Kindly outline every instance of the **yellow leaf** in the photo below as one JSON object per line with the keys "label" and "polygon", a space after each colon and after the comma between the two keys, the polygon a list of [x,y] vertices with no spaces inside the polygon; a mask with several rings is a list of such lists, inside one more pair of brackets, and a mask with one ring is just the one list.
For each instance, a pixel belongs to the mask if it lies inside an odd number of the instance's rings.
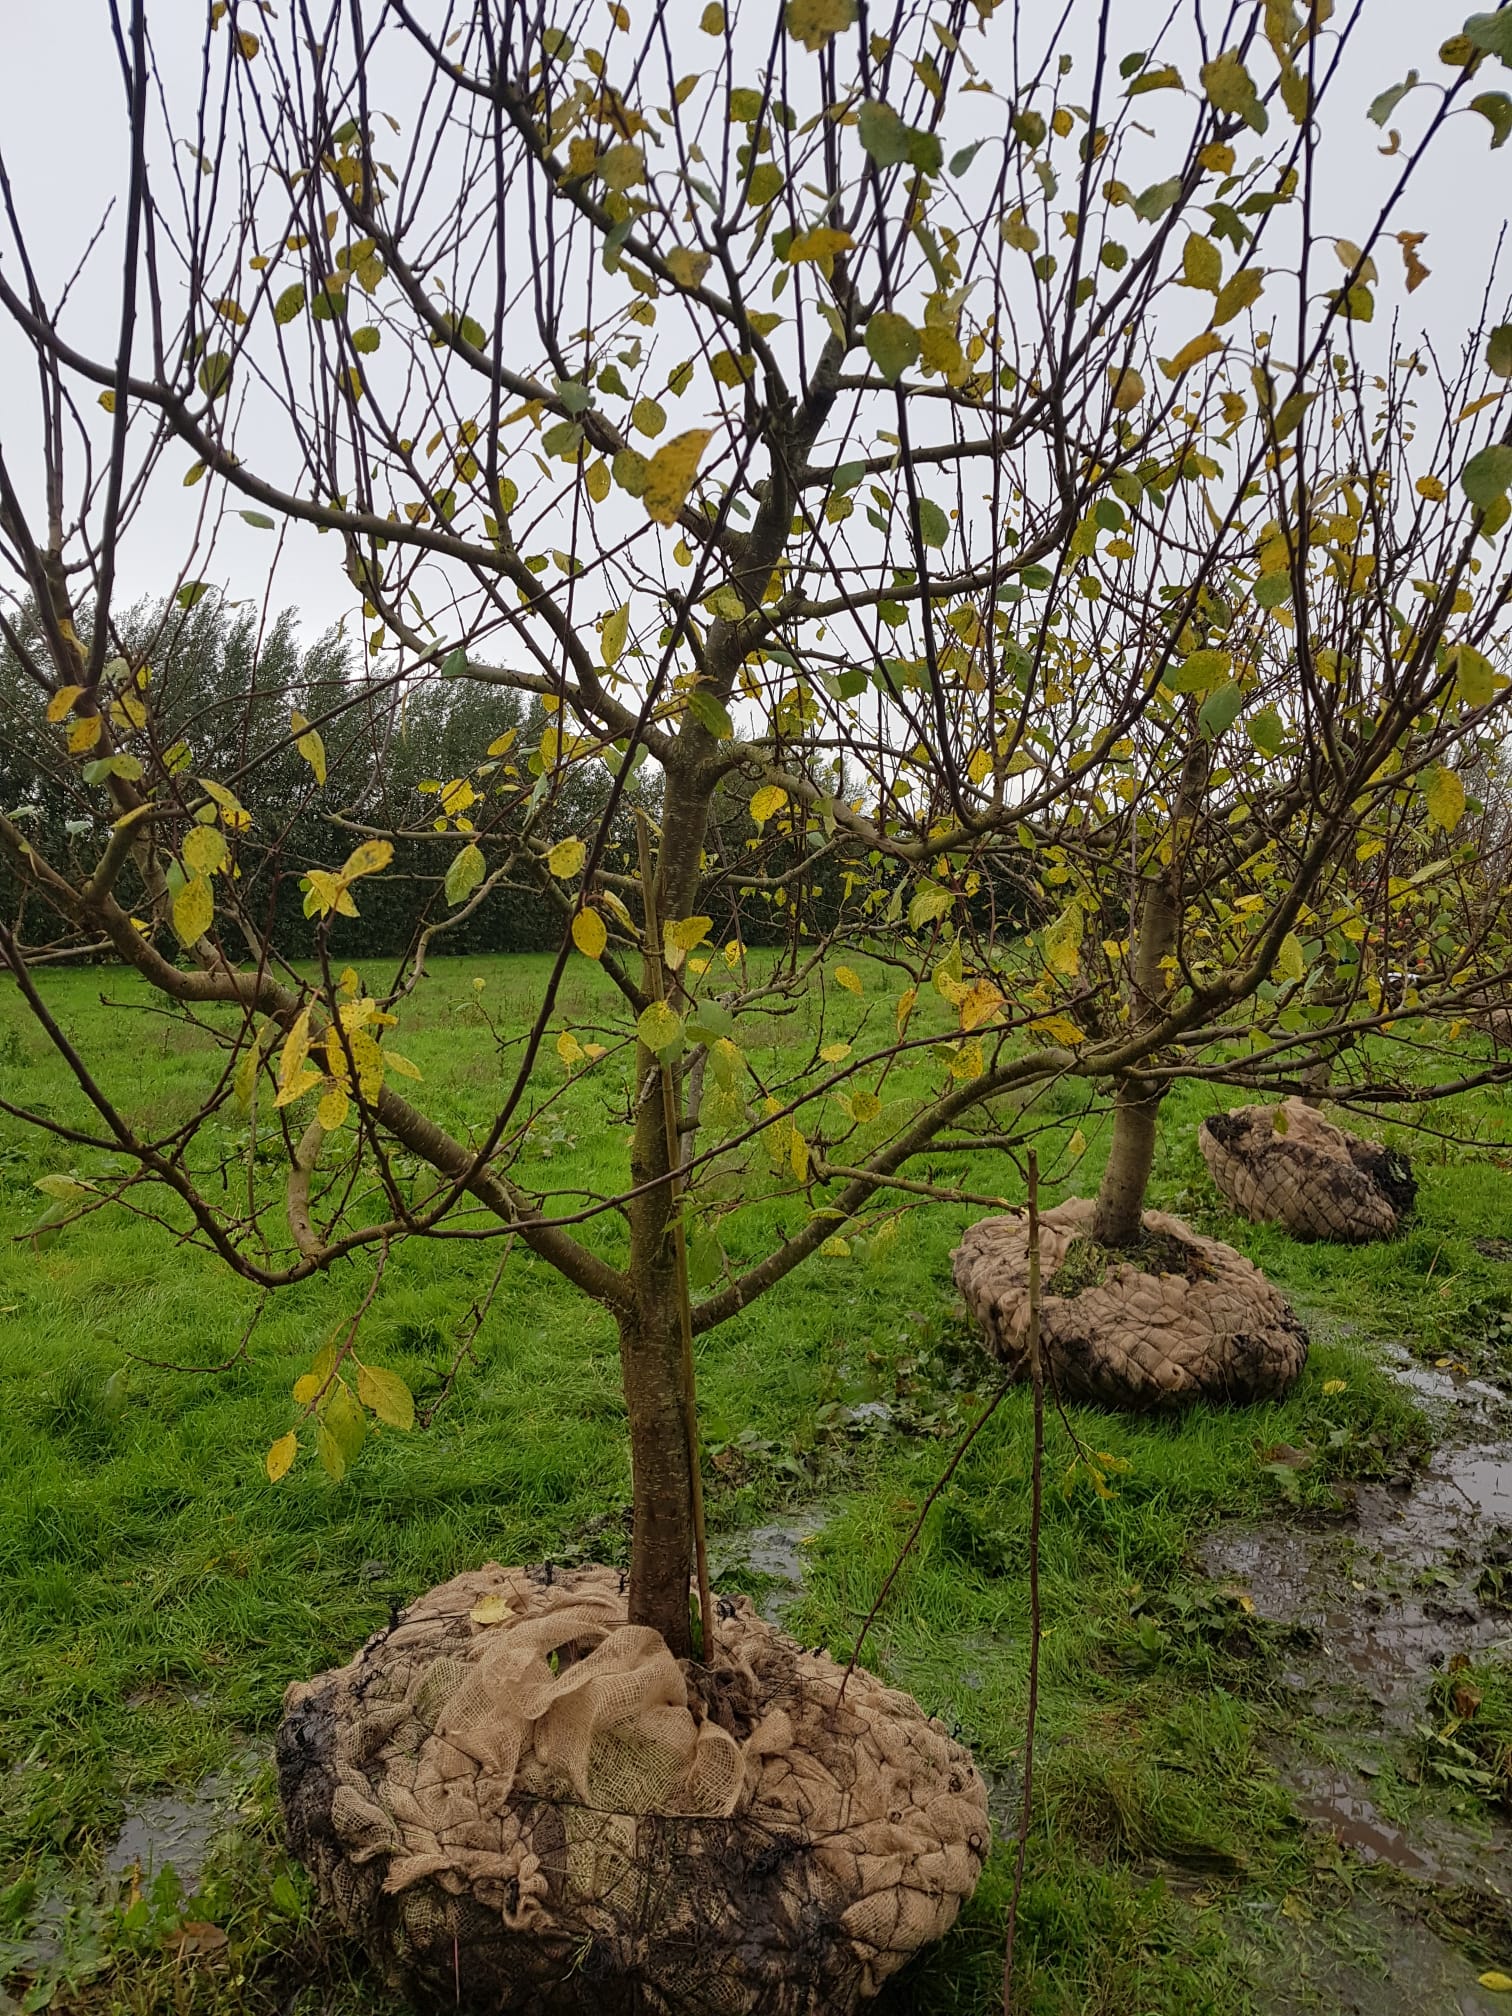
{"label": "yellow leaf", "polygon": [[834,1064],[844,1061],[850,1054],[853,1046],[847,1042],[834,1042],[822,1045],[819,1054],[824,1062]]}
{"label": "yellow leaf", "polygon": [[574,916],[571,928],[572,938],[578,950],[590,959],[599,960],[607,944],[607,931],[602,919],[596,911],[585,907]]}
{"label": "yellow leaf", "polygon": [[497,1625],[509,1619],[514,1613],[506,1598],[500,1594],[492,1594],[482,1598],[472,1606],[469,1615],[471,1622],[485,1627]]}
{"label": "yellow leaf", "polygon": [[1084,1032],[1067,1016],[1062,1013],[1038,1018],[1029,1025],[1033,1029],[1041,1032],[1058,1042],[1072,1047],[1086,1040]]}
{"label": "yellow leaf", "polygon": [[668,527],[675,523],[684,505],[697,474],[700,460],[712,436],[712,429],[693,429],[675,437],[656,452],[647,465],[642,501],[649,517],[655,522]]}
{"label": "yellow leaf", "polygon": [[278,1482],[289,1472],[296,1458],[298,1447],[297,1435],[293,1430],[278,1439],[270,1446],[265,1459],[266,1474],[271,1482]]}
{"label": "yellow leaf", "polygon": [[1493,1993],[1512,1993],[1512,1977],[1498,1970],[1488,1970],[1477,1977],[1479,1985]]}
{"label": "yellow leaf", "polygon": [[682,1020],[665,1002],[653,1001],[641,1014],[637,1022],[637,1037],[646,1048],[658,1057],[672,1055],[680,1048],[683,1034]]}
{"label": "yellow leaf", "polygon": [[841,965],[834,970],[834,978],[837,985],[859,997],[864,993],[863,984],[859,976],[848,966]]}
{"label": "yellow leaf", "polygon": [[794,237],[789,246],[787,254],[788,263],[824,263],[832,261],[836,253],[853,248],[855,242],[851,232],[820,226],[803,232]]}
{"label": "yellow leaf", "polygon": [[1237,272],[1226,282],[1217,295],[1212,320],[1215,327],[1225,324],[1254,303],[1263,290],[1266,275],[1262,269],[1250,267]]}
{"label": "yellow leaf", "polygon": [[83,754],[96,745],[102,732],[102,718],[97,714],[77,717],[70,725],[68,737],[68,749],[71,754]]}
{"label": "yellow leaf", "polygon": [[1447,494],[1444,484],[1436,477],[1430,475],[1418,478],[1415,487],[1417,494],[1434,503],[1443,501]]}
{"label": "yellow leaf", "polygon": [[280,1089],[290,1083],[301,1070],[309,1054],[310,1042],[310,1008],[302,1010],[291,1027],[280,1057],[279,1072]]}
{"label": "yellow leaf", "polygon": [[230,790],[212,780],[201,777],[197,781],[220,810],[222,822],[229,830],[245,830],[253,824],[251,816]]}
{"label": "yellow leaf", "polygon": [[710,255],[675,246],[666,256],[665,263],[672,277],[680,287],[691,289],[700,285],[710,263]]}
{"label": "yellow leaf", "polygon": [[281,1083],[275,1102],[275,1106],[281,1107],[292,1103],[323,1082],[325,1074],[313,1068],[307,1068],[300,1071],[286,1083]]}
{"label": "yellow leaf", "polygon": [[67,717],[75,702],[85,689],[80,685],[70,685],[59,689],[50,699],[46,711],[46,718],[49,723],[59,723]]}
{"label": "yellow leaf", "polygon": [[323,741],[318,731],[311,729],[305,716],[298,710],[292,710],[291,715],[291,731],[296,737],[295,746],[298,753],[311,767],[318,785],[322,786],[326,783],[327,765]]}
{"label": "yellow leaf", "polygon": [[1430,826],[1438,827],[1447,832],[1452,831],[1464,814],[1466,799],[1464,786],[1456,773],[1443,764],[1437,764],[1429,774],[1425,786],[1425,796]]}
{"label": "yellow leaf", "polygon": [[896,1009],[896,1023],[897,1033],[901,1037],[912,1014],[917,998],[917,989],[910,987],[900,996]]}
{"label": "yellow leaf", "polygon": [[1337,1377],[1323,1382],[1321,1390],[1325,1396],[1332,1396],[1347,1390],[1348,1382]]}
{"label": "yellow leaf", "polygon": [[391,1370],[364,1365],[358,1371],[358,1398],[385,1424],[406,1432],[414,1427],[414,1401],[410,1390],[402,1378]]}
{"label": "yellow leaf", "polygon": [[1294,982],[1302,980],[1305,972],[1305,962],[1302,945],[1294,933],[1288,932],[1283,939],[1277,954],[1277,969],[1285,979]]}
{"label": "yellow leaf", "polygon": [[570,1031],[563,1031],[559,1036],[556,1043],[557,1054],[569,1069],[584,1061],[585,1054],[581,1044],[575,1034]]}
{"label": "yellow leaf", "polygon": [[978,750],[973,755],[967,765],[967,775],[970,782],[977,787],[983,786],[992,773],[992,758],[987,750]]}
{"label": "yellow leaf", "polygon": [[550,873],[557,878],[566,879],[576,875],[582,868],[586,855],[585,845],[577,838],[570,838],[559,842],[551,848],[546,856],[546,864]]}
{"label": "yellow leaf", "polygon": [[985,1063],[982,1043],[979,1038],[972,1037],[960,1045],[950,1065],[950,1075],[952,1079],[969,1083],[984,1074]]}
{"label": "yellow leaf", "polygon": [[491,758],[501,757],[510,750],[518,736],[518,728],[510,728],[488,745],[486,753]]}
{"label": "yellow leaf", "polygon": [[603,618],[600,640],[600,654],[604,665],[611,667],[617,664],[623,652],[627,638],[629,613],[628,605],[622,605]]}
{"label": "yellow leaf", "polygon": [[749,811],[754,823],[760,828],[788,802],[788,794],[782,786],[768,785],[755,792],[749,802]]}
{"label": "yellow leaf", "polygon": [[800,1183],[807,1182],[809,1169],[809,1153],[808,1144],[795,1126],[791,1131],[788,1150],[789,1162],[795,1177]]}
{"label": "yellow leaf", "polygon": [[851,1111],[858,1124],[868,1124],[880,1115],[882,1108],[882,1103],[878,1095],[869,1091],[861,1090],[854,1093],[851,1098]]}
{"label": "yellow leaf", "polygon": [[1132,369],[1112,367],[1110,371],[1112,405],[1120,412],[1129,411],[1138,404],[1145,394],[1145,385],[1140,373]]}
{"label": "yellow leaf", "polygon": [[334,912],[350,916],[358,915],[357,909],[342,877],[329,871],[312,869],[308,871],[305,880],[308,886],[304,907],[306,915],[328,915]]}
{"label": "yellow leaf", "polygon": [[229,860],[229,851],[222,832],[215,826],[197,824],[192,826],[185,839],[182,850],[183,863],[193,876],[205,876],[224,870]]}
{"label": "yellow leaf", "polygon": [[344,1124],[349,1108],[349,1097],[345,1086],[333,1080],[317,1105],[316,1116],[319,1125],[328,1133],[336,1131]]}
{"label": "yellow leaf", "polygon": [[671,946],[685,953],[694,949],[707,937],[712,927],[712,917],[699,915],[667,922],[664,927],[663,936],[664,945]]}
{"label": "yellow leaf", "polygon": [[812,54],[821,51],[833,36],[852,25],[856,17],[855,0],[787,0],[785,19],[788,33]]}
{"label": "yellow leaf", "polygon": [[210,928],[214,914],[214,903],[211,883],[206,876],[196,875],[186,882],[173,899],[172,909],[174,928],[182,944],[187,948],[194,946]]}
{"label": "yellow leaf", "polygon": [[1161,360],[1161,368],[1166,378],[1175,381],[1202,359],[1225,347],[1222,339],[1209,330],[1190,340],[1171,359]]}
{"label": "yellow leaf", "polygon": [[408,1058],[386,1047],[382,1054],[388,1068],[399,1075],[415,1081],[421,1081],[422,1075],[418,1067]]}
{"label": "yellow leaf", "polygon": [[585,474],[585,482],[590,497],[595,504],[602,503],[609,493],[611,482],[609,467],[601,458],[588,465]]}
{"label": "yellow leaf", "polygon": [[388,840],[371,840],[363,843],[349,856],[341,871],[342,879],[348,882],[379,871],[388,865],[393,855],[393,846]]}
{"label": "yellow leaf", "polygon": [[324,1380],[320,1374],[312,1371],[301,1376],[294,1384],[291,1395],[298,1406],[307,1407],[318,1397],[323,1388]]}

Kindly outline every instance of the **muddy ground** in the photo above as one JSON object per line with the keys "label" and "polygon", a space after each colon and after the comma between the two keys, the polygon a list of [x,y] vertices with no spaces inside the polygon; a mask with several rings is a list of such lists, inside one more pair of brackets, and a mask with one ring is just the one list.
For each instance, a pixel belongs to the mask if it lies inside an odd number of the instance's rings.
{"label": "muddy ground", "polygon": [[1271,1744],[1270,1762],[1292,1793],[1298,1818],[1336,1849],[1338,1874],[1354,1893],[1350,1907],[1321,1924],[1298,1898],[1269,1918],[1243,1916],[1263,2009],[1281,2016],[1359,2011],[1374,2016],[1493,2016],[1512,2008],[1512,1993],[1481,1986],[1481,1976],[1512,1966],[1512,1817],[1482,1782],[1443,1696],[1460,1661],[1512,1656],[1512,1610],[1487,1597],[1512,1553],[1512,1404],[1504,1392],[1453,1367],[1426,1367],[1392,1352],[1393,1373],[1411,1388],[1431,1415],[1439,1441],[1427,1466],[1384,1482],[1347,1486],[1326,1515],[1218,1528],[1199,1550],[1205,1571],[1284,1635],[1282,1681],[1294,1705]]}

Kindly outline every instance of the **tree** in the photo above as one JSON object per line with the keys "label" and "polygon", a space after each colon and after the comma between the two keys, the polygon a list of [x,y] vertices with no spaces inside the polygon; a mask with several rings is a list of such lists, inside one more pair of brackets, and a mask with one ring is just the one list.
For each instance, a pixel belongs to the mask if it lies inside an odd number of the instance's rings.
{"label": "tree", "polygon": [[[15,931],[0,934],[15,980],[100,1114],[100,1140],[173,1193],[193,1237],[270,1287],[484,1211],[616,1318],[629,1408],[636,1507],[629,1610],[685,1655],[698,1514],[691,1344],[863,1218],[926,1150],[986,1152],[1014,1123],[1006,1097],[1068,1075],[1111,1093],[1117,1118],[1098,1225],[1113,1244],[1136,1235],[1161,1092],[1177,1075],[1286,1086],[1323,1046],[1383,1025],[1402,849],[1428,849],[1433,916],[1419,1005],[1446,1011],[1506,960],[1502,912],[1461,938],[1463,761],[1499,733],[1510,684],[1495,662],[1504,587],[1482,567],[1507,519],[1512,447],[1491,432],[1512,338],[1499,326],[1452,371],[1374,324],[1390,245],[1415,312],[1424,277],[1412,171],[1452,120],[1483,119],[1500,146],[1512,103],[1479,74],[1508,51],[1503,15],[1481,16],[1338,141],[1373,156],[1388,117],[1415,126],[1379,211],[1348,240],[1325,233],[1319,144],[1359,29],[1285,0],[1238,8],[1220,49],[1179,9],[1163,48],[1118,56],[1111,5],[1076,10],[1066,31],[989,6],[859,19],[849,0],[789,0],[780,18],[709,5],[694,36],[673,8],[551,25],[507,0],[470,10],[441,42],[406,0],[271,18],[241,0],[218,5],[193,90],[159,76],[146,0],[111,0],[125,107],[125,196],[94,256],[119,258],[108,331],[51,284],[13,175],[0,303],[35,359],[40,476],[0,455],[0,533],[16,596],[2,634],[49,724],[49,765],[110,833],[89,862],[0,817],[9,871],[80,939],[102,938],[170,1001],[232,1011],[205,1116],[234,1094],[273,1102],[284,1131],[286,1190],[231,1218],[196,1178],[192,1131],[169,1146],[134,1134],[51,1017]],[[334,735],[365,751],[373,682],[359,666],[285,715],[253,679],[235,733],[177,734],[118,598],[121,535],[153,495],[184,482],[206,507],[163,619],[196,606],[220,519],[328,533],[364,615],[366,647],[405,704],[464,680],[534,711],[405,794],[378,772],[356,813],[319,795]],[[418,969],[374,995],[344,963],[342,931],[425,826],[452,914],[470,916],[522,880],[555,919],[556,957],[486,1130],[461,1140],[430,1117],[386,1031]],[[621,1190],[569,1214],[545,1210],[522,1165],[524,1123],[552,1093],[557,988],[578,958],[598,963],[620,1000],[611,1043],[557,1034],[565,1069],[611,1073],[632,1053],[633,1140]],[[741,1047],[741,1016],[822,989],[824,1038],[797,1079],[755,1085]],[[301,876],[321,977],[302,980],[236,870]],[[332,812],[301,861],[247,781],[272,764]],[[305,1404],[326,1450],[347,1407],[404,1402],[346,1382],[339,1352],[321,1363]],[[730,1226],[756,1187],[785,1197],[782,1235],[737,1266]],[[894,976],[880,1032],[848,955]],[[418,1204],[392,1173],[398,1149],[436,1172]],[[927,1093],[893,1098],[902,1065],[939,1052]],[[1454,413],[1486,381],[1484,416],[1456,433]]]}

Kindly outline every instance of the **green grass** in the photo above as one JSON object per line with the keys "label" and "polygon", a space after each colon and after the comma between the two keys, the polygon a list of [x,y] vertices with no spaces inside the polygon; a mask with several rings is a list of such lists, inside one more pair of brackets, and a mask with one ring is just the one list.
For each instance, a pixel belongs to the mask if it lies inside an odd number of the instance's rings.
{"label": "green grass", "polygon": [[[262,1475],[263,1451],[294,1419],[289,1390],[329,1330],[362,1302],[372,1264],[362,1257],[272,1298],[239,1357],[258,1294],[217,1259],[115,1204],[36,1251],[22,1236],[42,1206],[37,1177],[109,1164],[0,1119],[0,1945],[71,1885],[86,1902],[46,1982],[58,2008],[271,2012],[307,1979],[331,2015],[390,2006],[311,1914],[304,1880],[281,1856],[268,1774],[250,1786],[243,1829],[193,1910],[232,1934],[213,1962],[166,1955],[159,1936],[187,1907],[169,1895],[112,1915],[87,1902],[102,1853],[133,1801],[231,1766],[250,1736],[267,1743],[286,1683],[346,1657],[398,1600],[485,1559],[623,1558],[628,1468],[613,1326],[541,1264],[516,1250],[470,1363],[428,1431],[375,1434],[339,1487],[305,1454],[279,1487]],[[1338,1477],[1389,1468],[1424,1439],[1420,1418],[1370,1354],[1372,1336],[1402,1336],[1425,1354],[1507,1361],[1512,1269],[1477,1252],[1475,1237],[1510,1233],[1505,1171],[1493,1155],[1410,1141],[1423,1183],[1415,1227],[1390,1248],[1308,1248],[1227,1218],[1205,1182],[1194,1131],[1213,1094],[1187,1087],[1169,1099],[1151,1199],[1233,1239],[1318,1319],[1309,1370],[1286,1403],[1154,1422],[1073,1411],[1078,1436],[1128,1465],[1101,1498],[1053,1420],[1043,1546],[1042,1720],[1020,1948],[1025,2008],[1051,2016],[1243,2010],[1251,1992],[1227,1908],[1237,1897],[1271,1907],[1314,1876],[1286,1800],[1259,1757],[1276,1661],[1268,1634],[1193,1571],[1192,1543],[1212,1521],[1326,1499]],[[949,1253],[974,1210],[931,1204],[889,1209],[850,1259],[821,1257],[698,1345],[716,1534],[805,1502],[827,1507],[793,1628],[845,1654],[959,1429],[991,1384],[950,1289]],[[1011,1808],[1021,1755],[1027,1668],[1028,1404],[1015,1392],[971,1450],[871,1636],[865,1656],[961,1731]],[[192,1115],[218,1067],[213,1034],[146,1009],[132,982],[111,972],[50,977],[46,994],[127,1115],[161,1130]],[[454,1129],[486,1122],[501,1063],[492,1034],[522,1028],[543,960],[444,961],[405,1015],[399,1045],[424,1071],[423,1103]],[[395,1254],[362,1331],[364,1355],[403,1374],[423,1407],[440,1394],[462,1321],[498,1259],[491,1244],[413,1244]],[[608,1081],[567,1086],[530,1137],[526,1180],[577,1197],[623,1180],[624,1074],[606,1066]],[[893,1992],[893,2010],[981,2012],[995,2006],[1011,1857],[1001,1846],[961,1927]],[[77,1123],[83,1102],[12,993],[0,994],[0,1078],[5,1094]],[[1106,1140],[1065,1084],[1035,1107],[1050,1199],[1091,1188]],[[732,1262],[750,1259],[805,1207],[772,1178],[719,1228]],[[759,1030],[753,1054],[769,1083],[803,1060],[814,1035],[813,1011]],[[1020,1184],[1005,1157],[937,1157],[937,1180],[1013,1198]],[[603,1019],[594,976],[575,961],[562,1019],[586,1039]],[[227,1184],[244,1183],[245,1129],[229,1120],[203,1138],[196,1167],[227,1157]],[[1313,1467],[1280,1480],[1263,1458],[1278,1441],[1317,1448]],[[1501,1095],[1483,1095],[1455,1116],[1506,1142]],[[878,968],[843,1031],[889,1010]],[[892,1420],[864,1432],[847,1418],[851,1402],[882,1397]],[[926,1055],[883,1089],[908,1097],[941,1068]],[[559,1089],[566,1075],[549,1046],[539,1082]]]}

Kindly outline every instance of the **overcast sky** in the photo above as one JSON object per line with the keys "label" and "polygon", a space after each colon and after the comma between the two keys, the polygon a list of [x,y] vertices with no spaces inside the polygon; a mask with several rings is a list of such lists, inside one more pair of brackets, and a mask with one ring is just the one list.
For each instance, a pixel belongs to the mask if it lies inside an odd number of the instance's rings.
{"label": "overcast sky", "polygon": [[[73,265],[127,171],[121,88],[104,0],[6,0],[0,70],[0,135],[27,232],[54,283]],[[1426,325],[1442,350],[1453,354],[1478,316],[1490,260],[1512,196],[1512,145],[1492,153],[1486,123],[1473,115],[1455,121],[1422,173],[1400,222],[1428,234],[1420,250],[1433,275],[1408,301],[1394,272],[1381,290],[1382,312],[1401,307],[1409,335]],[[1416,0],[1363,0],[1363,23],[1329,121],[1322,228],[1353,236],[1371,218],[1401,164],[1378,156],[1379,135],[1363,119],[1369,100],[1413,66],[1440,77],[1435,45],[1458,26],[1459,15]],[[175,483],[176,464],[134,530],[121,559],[126,597],[160,591],[175,577],[184,553],[186,514],[200,499]],[[353,606],[336,542],[293,527],[286,545],[272,599],[297,605],[312,632]],[[0,329],[0,438],[14,467],[35,472],[36,383],[9,327]],[[149,16],[161,57],[180,87],[193,90],[206,0],[157,0]],[[218,542],[212,573],[237,596],[262,597],[274,541],[232,519]],[[1115,15],[1119,46],[1137,47],[1158,12],[1139,0],[1121,0]],[[103,255],[81,289],[81,301],[109,315],[115,269]],[[708,60],[696,28],[702,0],[672,0],[696,61]],[[1399,117],[1409,136],[1418,121],[1409,104]],[[1495,89],[1512,83],[1505,70],[1484,80]],[[981,99],[984,129],[992,107]]]}

